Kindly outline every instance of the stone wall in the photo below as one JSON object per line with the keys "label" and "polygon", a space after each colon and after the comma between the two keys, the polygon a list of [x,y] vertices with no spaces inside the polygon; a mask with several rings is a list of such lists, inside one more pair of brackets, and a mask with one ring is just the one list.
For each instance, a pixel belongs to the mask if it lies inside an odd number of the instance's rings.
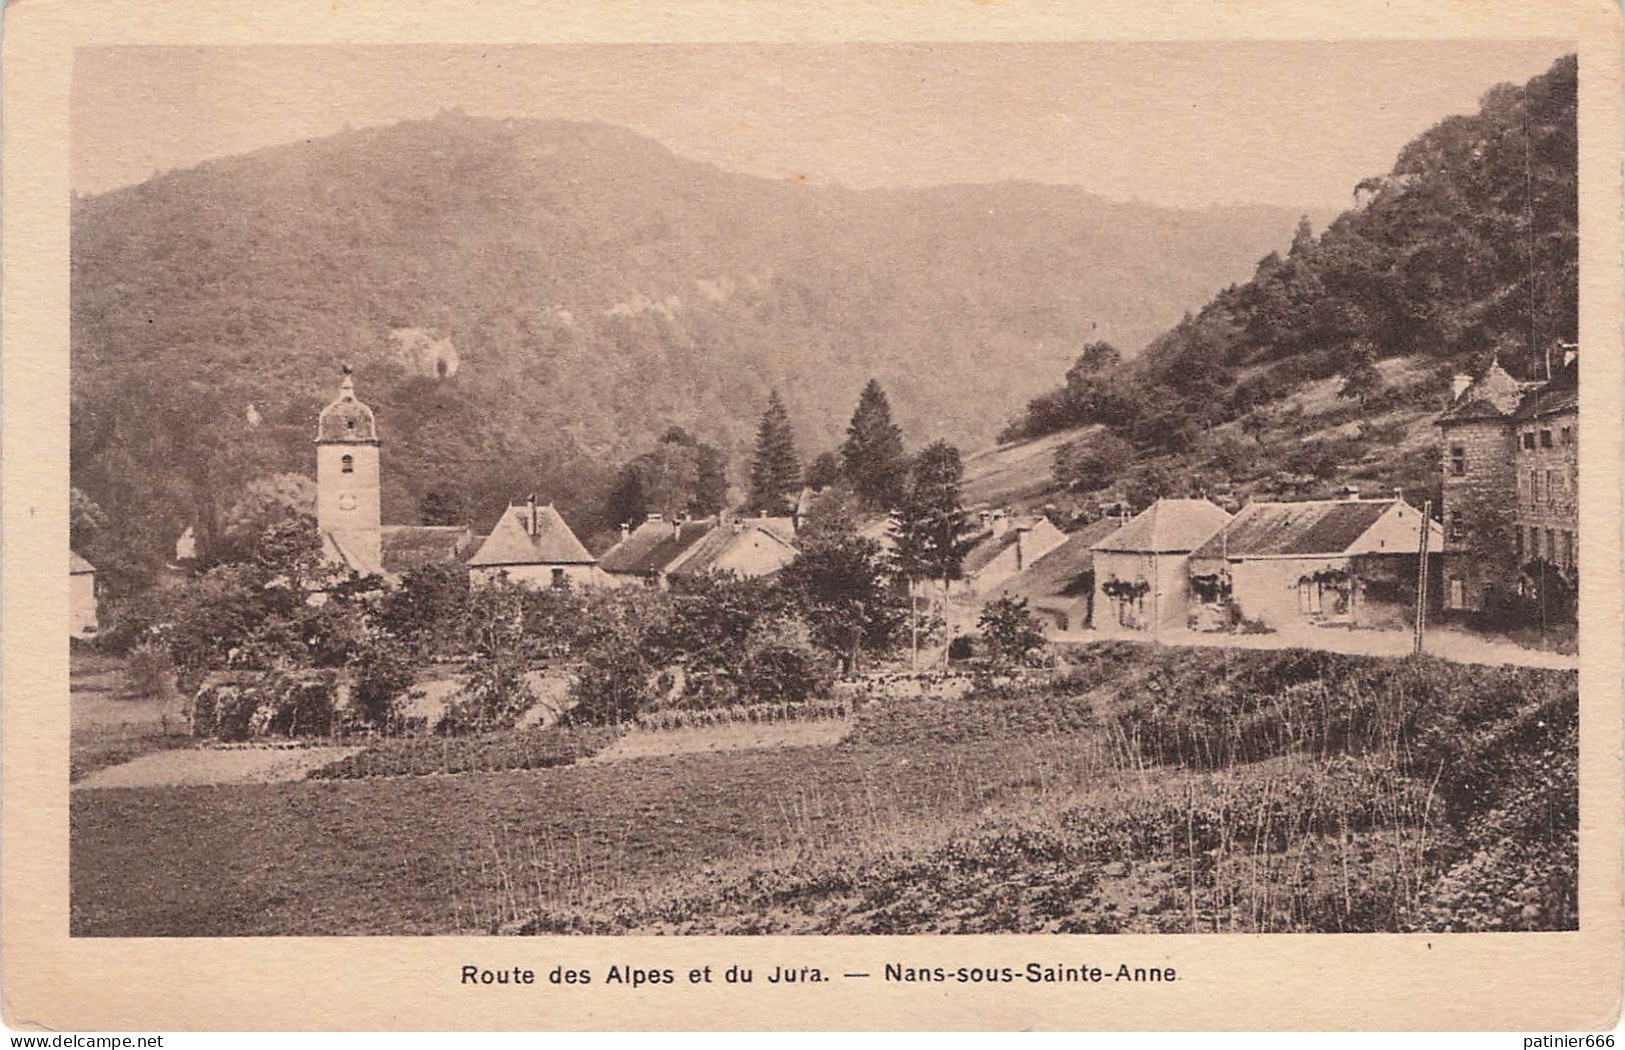
{"label": "stone wall", "polygon": [[1539,557],[1568,568],[1576,563],[1578,528],[1578,421],[1576,412],[1565,412],[1547,418],[1521,421],[1517,428],[1515,462],[1517,495],[1514,523],[1519,532],[1515,541],[1520,544],[1520,563]]}

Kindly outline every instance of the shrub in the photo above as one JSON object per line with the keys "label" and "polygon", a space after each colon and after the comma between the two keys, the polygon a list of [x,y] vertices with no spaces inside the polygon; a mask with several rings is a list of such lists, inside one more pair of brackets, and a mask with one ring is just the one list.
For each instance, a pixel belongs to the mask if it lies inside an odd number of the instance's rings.
{"label": "shrub", "polygon": [[801,702],[827,693],[836,676],[836,660],[813,644],[810,628],[798,619],[780,619],[754,631],[747,641],[740,681],[744,694],[753,702]]}
{"label": "shrub", "polygon": [[1040,621],[1029,612],[1027,599],[1004,596],[986,605],[979,617],[978,626],[982,633],[982,638],[991,656],[1000,663],[1018,664],[1024,662],[1029,655],[1043,646],[1045,639]]}
{"label": "shrub", "polygon": [[273,670],[217,673],[207,676],[194,698],[192,714],[193,734],[233,742],[271,736],[293,737],[330,735],[334,730],[338,693],[338,674],[330,671],[285,672]]}
{"label": "shrub", "polygon": [[390,639],[375,639],[355,652],[349,663],[353,678],[350,696],[362,723],[374,729],[385,730],[392,728],[399,720],[401,704],[414,682],[413,668],[405,647]]}
{"label": "shrub", "polygon": [[454,735],[498,729],[511,728],[538,702],[524,678],[526,666],[514,659],[495,657],[476,661],[465,685],[457,700],[447,707],[434,728],[437,734]]}
{"label": "shrub", "polygon": [[160,696],[172,687],[173,663],[166,646],[150,641],[144,641],[130,651],[126,672],[131,694],[142,699]]}

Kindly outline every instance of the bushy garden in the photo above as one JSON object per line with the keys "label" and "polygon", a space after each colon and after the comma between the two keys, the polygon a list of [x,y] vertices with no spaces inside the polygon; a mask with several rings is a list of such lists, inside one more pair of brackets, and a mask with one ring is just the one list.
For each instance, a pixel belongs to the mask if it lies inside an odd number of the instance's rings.
{"label": "bushy garden", "polygon": [[[812,530],[797,561],[771,581],[718,576],[673,580],[670,587],[532,589],[503,580],[472,587],[461,565],[430,566],[406,573],[396,584],[337,571],[325,562],[309,518],[290,517],[268,527],[232,559],[173,589],[149,591],[120,605],[100,645],[130,655],[130,670],[153,689],[172,688],[191,700],[193,733],[229,741],[274,737],[375,736],[478,736],[512,730],[527,722],[540,701],[536,675],[560,666],[571,684],[553,719],[580,725],[619,725],[657,711],[758,709],[756,705],[803,706],[827,696],[838,674],[893,651],[904,637],[906,599],[882,576],[878,546],[847,530]],[[414,687],[425,675],[454,676],[461,685],[442,710],[428,715],[412,709]]]}

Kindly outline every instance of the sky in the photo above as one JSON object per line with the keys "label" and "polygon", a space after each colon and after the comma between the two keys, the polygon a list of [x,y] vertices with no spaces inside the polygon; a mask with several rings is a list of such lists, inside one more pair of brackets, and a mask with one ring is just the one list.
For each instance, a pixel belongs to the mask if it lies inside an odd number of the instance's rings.
{"label": "sky", "polygon": [[675,152],[734,171],[862,188],[1021,180],[1076,185],[1109,197],[1178,206],[1259,202],[1334,211],[1347,206],[1358,180],[1388,170],[1402,145],[1446,115],[1473,112],[1482,93],[1498,82],[1521,82],[1545,70],[1572,42],[1477,41],[1176,43],[391,46],[82,48],[76,51],[71,100],[71,176],[75,191],[93,194],[217,157],[361,126],[429,116],[452,106],[485,116],[603,121],[651,136]]}

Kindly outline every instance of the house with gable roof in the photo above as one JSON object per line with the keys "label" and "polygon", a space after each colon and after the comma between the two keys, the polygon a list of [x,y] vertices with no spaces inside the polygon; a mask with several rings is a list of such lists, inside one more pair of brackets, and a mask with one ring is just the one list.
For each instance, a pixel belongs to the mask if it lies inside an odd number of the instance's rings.
{"label": "house with gable roof", "polygon": [[1218,532],[1189,555],[1195,625],[1216,628],[1229,626],[1230,612],[1273,629],[1320,624],[1359,626],[1402,626],[1411,622],[1423,532],[1427,532],[1429,552],[1443,551],[1443,529],[1437,522],[1425,521],[1422,512],[1399,498],[1255,502],[1244,507]]}
{"label": "house with gable roof", "polygon": [[1119,518],[1103,517],[1064,537],[1063,542],[996,586],[997,594],[1027,601],[1030,611],[1058,630],[1069,631],[1089,627],[1092,620],[1095,590],[1095,544],[1124,524]]}
{"label": "house with gable roof", "polygon": [[674,578],[730,573],[746,579],[773,574],[794,559],[796,553],[794,520],[787,517],[668,519],[654,513],[636,529],[624,528],[622,539],[601,557],[600,566],[608,583],[618,586],[637,585],[666,586]]}
{"label": "house with gable roof", "polygon": [[1066,542],[1067,536],[1045,516],[1014,516],[1003,510],[981,511],[977,517],[978,531],[970,537],[971,546],[963,558],[960,581],[955,585],[957,590],[973,595],[989,595],[997,593],[1001,584]]}
{"label": "house with gable roof", "polygon": [[1167,627],[1186,627],[1191,604],[1190,555],[1224,527],[1231,515],[1207,499],[1162,499],[1158,500],[1092,546],[1095,576],[1094,625],[1098,628],[1158,632]]}
{"label": "house with gable roof", "polygon": [[510,504],[468,562],[471,585],[487,584],[505,578],[517,583],[541,587],[594,586],[605,582],[598,563],[551,504],[539,504],[534,494],[523,504]]}

